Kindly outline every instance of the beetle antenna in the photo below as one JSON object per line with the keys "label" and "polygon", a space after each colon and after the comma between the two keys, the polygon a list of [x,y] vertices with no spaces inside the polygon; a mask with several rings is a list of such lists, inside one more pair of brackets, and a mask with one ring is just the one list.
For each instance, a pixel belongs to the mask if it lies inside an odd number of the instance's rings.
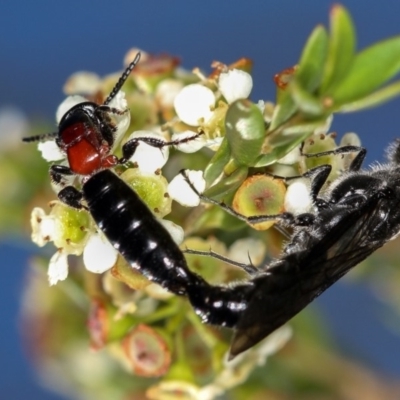
{"label": "beetle antenna", "polygon": [[116,95],[118,93],[133,69],[139,61],[141,56],[141,52],[138,52],[133,60],[126,69],[116,84],[107,98],[104,102],[103,105],[108,105],[110,102]]}
{"label": "beetle antenna", "polygon": [[52,133],[48,133],[34,136],[21,138],[23,142],[29,142],[42,141],[54,139],[57,136],[58,132],[50,132]]}

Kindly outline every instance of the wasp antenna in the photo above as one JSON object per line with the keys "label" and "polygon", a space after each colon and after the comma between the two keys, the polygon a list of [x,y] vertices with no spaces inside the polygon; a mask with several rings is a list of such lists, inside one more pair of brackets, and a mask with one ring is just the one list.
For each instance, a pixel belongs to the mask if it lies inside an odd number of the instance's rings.
{"label": "wasp antenna", "polygon": [[31,142],[48,140],[53,139],[57,136],[58,132],[52,132],[50,133],[49,133],[27,137],[22,138],[22,141],[25,142]]}
{"label": "wasp antenna", "polygon": [[132,70],[140,60],[141,54],[142,53],[138,52],[133,60],[126,69],[116,84],[107,98],[104,102],[103,105],[108,105],[120,90],[128,77]]}

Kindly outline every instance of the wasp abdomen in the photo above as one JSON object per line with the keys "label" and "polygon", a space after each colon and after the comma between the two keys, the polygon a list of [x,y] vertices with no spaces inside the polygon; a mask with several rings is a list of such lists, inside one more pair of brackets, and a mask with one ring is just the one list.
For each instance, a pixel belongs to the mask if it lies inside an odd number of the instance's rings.
{"label": "wasp abdomen", "polygon": [[250,281],[228,286],[212,286],[205,282],[187,286],[187,296],[196,313],[201,319],[203,323],[233,328],[237,326],[241,318],[248,306],[249,301],[252,296],[254,289],[254,284]]}

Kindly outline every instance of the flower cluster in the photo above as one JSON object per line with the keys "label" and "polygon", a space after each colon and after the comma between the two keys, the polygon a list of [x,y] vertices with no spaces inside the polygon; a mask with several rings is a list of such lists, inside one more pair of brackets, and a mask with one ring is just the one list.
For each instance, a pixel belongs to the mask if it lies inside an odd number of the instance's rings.
{"label": "flower cluster", "polygon": [[[159,148],[140,141],[133,155],[124,166],[116,169],[121,179],[129,184],[154,213],[154,217],[167,228],[176,243],[188,248],[206,251],[210,249],[237,262],[259,264],[264,260],[267,249],[273,255],[279,253],[279,247],[267,246],[267,236],[277,236],[274,232],[267,230],[274,222],[256,224],[254,233],[245,236],[236,234],[228,249],[225,243],[209,236],[207,240],[199,237],[211,229],[234,231],[243,226],[243,222],[223,218],[224,212],[217,208],[203,208],[200,214],[171,214],[173,200],[186,207],[197,207],[201,201],[188,184],[187,178],[200,194],[206,191],[214,198],[231,198],[233,210],[244,215],[276,214],[285,210],[295,213],[303,212],[313,207],[309,195],[309,182],[300,175],[317,164],[302,157],[299,145],[287,148],[286,154],[273,162],[262,162],[264,132],[276,110],[273,104],[260,101],[254,105],[248,98],[252,90],[251,61],[243,59],[229,66],[214,62],[214,70],[207,78],[197,69],[194,74],[178,72],[174,57],[143,55],[142,61],[131,75],[133,88],[120,91],[110,104],[113,108],[130,111],[113,116],[116,128],[114,145],[111,152],[118,156],[122,144],[134,138],[152,138],[167,144]],[[40,247],[51,241],[58,249],[49,261],[48,280],[53,285],[68,278],[68,255],[80,256],[87,271],[103,276],[101,293],[93,296],[88,326],[93,348],[99,349],[118,338],[134,373],[143,376],[161,376],[171,368],[171,345],[151,325],[142,322],[149,320],[158,321],[176,310],[175,299],[168,293],[139,275],[131,268],[104,236],[85,209],[76,210],[55,199],[48,215],[41,207],[33,210],[31,220],[33,241]],[[150,397],[161,399],[178,388],[190,398],[211,399],[243,381],[255,366],[263,363],[268,355],[278,350],[290,337],[288,328],[283,328],[257,349],[248,352],[233,363],[221,364],[212,380],[202,388],[192,381],[168,379],[149,389]],[[57,110],[56,119],[58,124],[70,108],[88,99],[102,98],[111,85],[109,80],[82,73],[74,75],[66,84],[67,97]],[[223,264],[221,260],[187,255],[188,265],[211,283],[228,282],[242,277],[242,273]],[[331,122],[330,118],[313,130],[302,148],[309,153],[335,149],[334,136],[327,134]],[[39,144],[39,149],[46,161],[67,166],[66,156],[53,139]],[[269,174],[300,177],[285,183],[268,175],[260,175],[256,167],[269,164]],[[346,167],[347,158],[330,158],[335,175]],[[67,183],[80,188],[83,180],[78,176],[70,176]],[[201,330],[215,351],[216,342],[203,326]],[[147,115],[139,121],[135,113],[136,105]],[[159,308],[158,301],[170,303],[169,312]],[[356,144],[358,138],[354,134],[344,137],[349,143]],[[189,316],[189,325],[201,326],[195,316]],[[153,114],[165,116],[163,123],[157,124]],[[155,69],[153,65],[162,63],[165,69]],[[186,178],[178,170],[185,166]],[[110,334],[110,323],[117,332]],[[60,185],[52,184],[57,193]],[[170,142],[177,143],[172,151]],[[110,306],[104,297],[111,299]],[[169,180],[165,177],[176,176]]]}
{"label": "flower cluster", "polygon": [[[331,150],[337,149],[336,134],[329,132],[334,113],[365,108],[382,103],[400,92],[397,82],[382,87],[398,70],[398,39],[387,40],[357,55],[352,45],[355,41],[351,18],[343,7],[334,6],[331,34],[319,25],[310,35],[297,66],[287,68],[275,76],[277,88],[275,104],[264,100],[252,101],[250,97],[253,85],[251,60],[243,58],[229,65],[213,61],[211,73],[205,74],[197,68],[190,72],[180,68],[178,58],[167,54],[153,55],[143,52],[140,62],[129,75],[123,87],[108,105],[119,112],[109,114],[115,136],[109,156],[120,160],[123,144],[136,138],[146,138],[166,145],[154,147],[141,140],[130,159],[112,167],[114,172],[134,190],[182,249],[198,250],[197,254],[186,254],[187,267],[215,286],[248,279],[243,270],[223,262],[226,257],[238,265],[251,263],[253,268],[280,255],[283,238],[271,220],[251,225],[225,212],[217,203],[228,205],[235,216],[276,215],[286,211],[295,214],[313,211],[308,171],[322,164],[330,164],[332,168],[326,186],[350,166],[354,154],[334,155]],[[288,342],[293,332],[289,326],[282,327],[259,344],[231,361],[226,360],[230,333],[201,323],[184,297],[174,296],[136,271],[107,240],[86,209],[72,209],[53,195],[49,213],[35,206],[31,215],[32,239],[40,247],[52,242],[57,249],[48,261],[36,260],[24,301],[25,323],[31,345],[53,382],[63,378],[79,383],[78,387],[91,397],[123,399],[145,397],[160,400],[172,398],[211,400],[245,382],[248,376]],[[67,97],[57,110],[56,119],[58,125],[71,108],[87,100],[102,105],[121,75],[117,73],[102,78],[93,73],[81,72],[73,75],[63,87]],[[325,387],[327,381],[318,381],[314,368],[311,378],[303,379],[310,360],[330,357],[313,347],[315,358],[304,352],[297,381],[301,387]],[[38,144],[45,161],[68,167],[66,156],[55,139]],[[253,377],[258,386],[245,387],[239,399],[260,394],[269,374]],[[89,176],[63,176],[63,183],[80,190]],[[357,134],[350,133],[343,136],[340,145],[361,145]],[[305,337],[302,348],[309,349],[310,339],[300,327],[295,339]],[[204,205],[187,182],[213,201]],[[297,366],[283,364],[275,368],[285,374]],[[133,48],[124,58],[127,65],[138,52]],[[94,356],[87,352],[88,335],[92,349],[99,350]],[[43,270],[47,273],[51,287],[43,284]],[[59,192],[61,184],[52,181],[54,192]],[[288,350],[300,353],[295,344]],[[222,257],[211,257],[210,249]]]}

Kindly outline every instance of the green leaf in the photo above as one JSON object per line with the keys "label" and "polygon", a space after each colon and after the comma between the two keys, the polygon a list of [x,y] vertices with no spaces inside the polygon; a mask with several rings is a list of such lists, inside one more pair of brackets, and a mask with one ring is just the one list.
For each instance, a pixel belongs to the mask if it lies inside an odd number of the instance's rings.
{"label": "green leaf", "polygon": [[348,103],[339,109],[338,111],[343,113],[350,112],[358,111],[374,107],[382,104],[400,95],[400,81],[397,81],[383,88],[372,93],[372,94],[354,102]]}
{"label": "green leaf", "polygon": [[312,92],[319,87],[321,80],[326,59],[328,50],[328,35],[325,28],[319,24],[312,32],[303,50],[297,71],[295,75],[298,82],[307,91]]}
{"label": "green leaf", "polygon": [[295,79],[289,87],[292,96],[297,106],[304,114],[312,116],[321,116],[324,112],[324,108],[322,103],[320,99],[316,97],[309,92],[304,90],[302,86],[298,84],[297,79]]}
{"label": "green leaf", "polygon": [[260,156],[257,162],[254,166],[259,167],[270,165],[280,159],[288,153],[295,147],[310,136],[317,130],[326,131],[330,124],[330,118],[325,118],[312,121],[304,121],[300,119],[297,121],[292,121],[285,126],[276,131],[266,138],[263,148],[264,155]]}
{"label": "green leaf", "polygon": [[249,166],[253,165],[255,161],[261,153],[261,149],[265,136],[265,125],[264,118],[259,108],[248,100],[238,100],[231,104],[226,114],[225,122],[226,132],[226,136],[233,157],[238,164]]}
{"label": "green leaf", "polygon": [[[223,231],[233,231],[238,229],[244,226],[244,222],[226,212],[219,207],[213,206],[208,209],[202,214],[196,217],[196,218],[192,223],[190,227],[192,231],[198,233],[206,231],[216,229],[220,229]],[[228,202],[227,198],[223,198],[223,202]]]}
{"label": "green leaf", "polygon": [[360,100],[345,104],[345,105],[338,110],[343,113],[364,110],[370,108],[375,107],[384,103],[400,95],[400,81],[397,81],[381,89],[380,89],[368,96],[364,97]]}
{"label": "green leaf", "polygon": [[248,167],[244,166],[240,166],[232,173],[228,176],[223,177],[217,184],[206,190],[204,194],[208,197],[215,199],[225,199],[238,188],[247,177],[248,173]]}
{"label": "green leaf", "polygon": [[328,87],[332,87],[337,82],[341,80],[347,73],[351,65],[354,58],[356,39],[354,26],[351,17],[345,8],[340,5],[334,5],[330,13],[331,31],[331,36],[328,48],[328,53],[324,71],[320,93],[324,93]]}
{"label": "green leaf", "polygon": [[274,110],[274,111],[269,129],[269,131],[273,131],[286,122],[294,115],[297,110],[296,104],[293,99],[290,92],[286,88],[286,90],[280,92],[279,100]]}
{"label": "green leaf", "polygon": [[358,100],[368,95],[400,71],[400,35],[396,37],[380,42],[364,50],[356,56],[350,70],[344,79],[330,95],[333,99],[336,107]]}
{"label": "green leaf", "polygon": [[[286,90],[281,91],[269,129],[269,131],[274,131],[294,116],[299,106],[304,112],[307,108],[311,115],[320,114],[318,102],[313,99],[308,93],[313,93],[320,83],[327,52],[328,42],[328,37],[325,29],[321,26],[317,26],[310,35],[304,48],[300,59],[298,69],[296,70],[295,77]],[[295,87],[291,88],[292,84]]]}

